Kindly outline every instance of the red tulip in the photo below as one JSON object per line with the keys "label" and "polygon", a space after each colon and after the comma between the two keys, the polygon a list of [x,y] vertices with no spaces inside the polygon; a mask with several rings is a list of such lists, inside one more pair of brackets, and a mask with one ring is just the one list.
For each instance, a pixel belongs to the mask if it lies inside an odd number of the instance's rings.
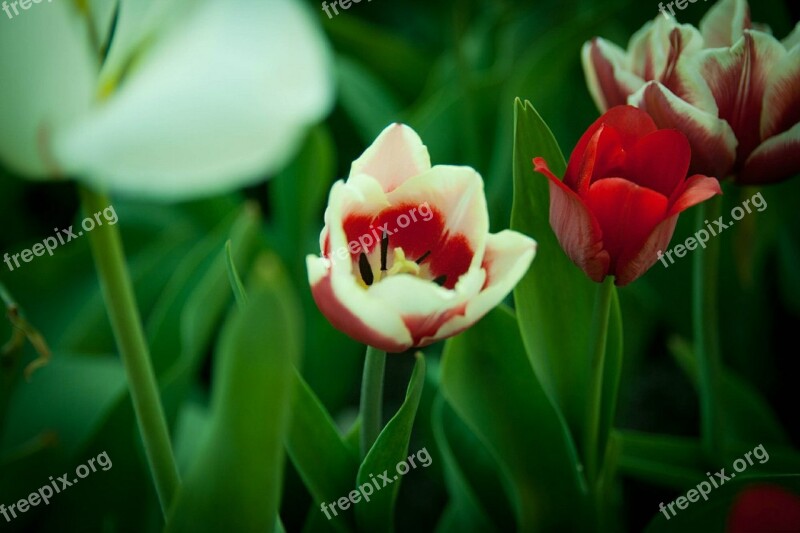
{"label": "red tulip", "polygon": [[564,251],[593,281],[600,282],[610,275],[615,276],[615,284],[622,286],[638,278],[655,263],[659,251],[666,249],[674,230],[679,213],[721,192],[718,180],[702,175],[694,175],[686,179],[691,153],[686,136],[675,130],[659,130],[648,114],[631,106],[616,106],[600,117],[584,134],[571,154],[563,182],[553,175],[542,158],[533,159],[535,169],[550,179],[550,222]]}
{"label": "red tulip", "polygon": [[738,495],[728,517],[727,532],[732,533],[779,532],[795,532],[800,531],[800,497],[778,486],[763,484],[749,487]]}

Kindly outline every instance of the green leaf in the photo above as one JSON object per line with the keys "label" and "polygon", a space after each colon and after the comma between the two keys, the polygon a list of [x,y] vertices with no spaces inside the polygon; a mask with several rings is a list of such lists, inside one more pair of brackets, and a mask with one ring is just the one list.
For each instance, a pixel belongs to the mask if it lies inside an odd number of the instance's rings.
{"label": "green leaf", "polygon": [[582,427],[588,400],[586,395],[589,385],[589,374],[591,367],[587,325],[591,322],[595,284],[565,255],[549,223],[549,185],[547,179],[533,171],[532,162],[533,157],[544,157],[555,175],[563,175],[566,165],[561,152],[549,129],[529,102],[522,103],[518,98],[515,103],[514,149],[513,158],[514,198],[511,221],[511,228],[536,238],[538,245],[537,258],[514,291],[515,304],[523,340],[535,372],[548,396],[560,407],[572,429]]}
{"label": "green leaf", "polygon": [[[358,462],[342,438],[328,413],[297,371],[293,371],[294,396],[292,407],[292,416],[285,440],[286,448],[290,458],[317,505],[317,513],[319,504],[333,502],[351,491],[358,472]],[[344,513],[348,520],[352,520],[352,513]],[[333,520],[338,523],[342,520]]]}
{"label": "green leaf", "polygon": [[627,430],[614,432],[621,449],[618,466],[620,472],[647,482],[679,489],[695,484],[703,478],[708,465],[705,460],[701,443],[696,439],[666,435],[651,434]]}
{"label": "green leaf", "polygon": [[401,108],[399,103],[387,87],[356,61],[341,56],[336,60],[339,97],[343,108],[353,121],[364,143],[371,143],[384,128],[398,119]]}
{"label": "green leaf", "polygon": [[502,466],[506,477],[514,482],[511,488],[520,531],[569,530],[580,529],[579,517],[585,516],[586,488],[579,467],[575,448],[563,419],[546,395],[529,362],[514,317],[507,309],[497,308],[469,330],[447,342],[443,356],[441,390],[458,415],[482,441]]}
{"label": "green leaf", "polygon": [[[374,480],[381,485],[381,489],[374,492],[369,501],[361,501],[355,505],[356,518],[360,529],[366,531],[392,531],[394,527],[394,507],[401,479],[396,470],[397,464],[406,459],[411,434],[425,379],[425,360],[421,353],[417,353],[415,366],[410,379],[405,400],[399,410],[385,426],[359,468],[357,480],[358,487],[371,486]],[[387,473],[392,481],[390,485],[384,487],[378,476]]]}
{"label": "green leaf", "polygon": [[247,302],[247,295],[236,267],[232,251],[230,238],[226,243],[225,248],[227,266],[229,279],[238,307],[243,308]]}
{"label": "green leaf", "polygon": [[442,457],[445,480],[450,498],[450,503],[440,521],[437,531],[510,531],[515,529],[513,514],[505,488],[501,479],[502,473],[492,455],[456,414],[440,394],[434,404],[433,415],[434,434]]}
{"label": "green leaf", "polygon": [[274,531],[277,522],[283,466],[283,438],[289,418],[293,364],[300,357],[301,343],[299,306],[276,259],[265,255],[255,264],[253,285],[249,291],[250,299],[243,311],[235,311],[224,327],[219,348],[212,401],[210,430],[168,516],[167,531],[221,531],[233,524],[246,531]]}

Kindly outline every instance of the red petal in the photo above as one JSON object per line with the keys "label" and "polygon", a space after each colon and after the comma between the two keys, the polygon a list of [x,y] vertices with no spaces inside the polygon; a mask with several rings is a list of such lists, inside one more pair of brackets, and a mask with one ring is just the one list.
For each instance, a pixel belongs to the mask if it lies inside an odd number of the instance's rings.
{"label": "red petal", "polygon": [[369,327],[357,316],[350,311],[336,296],[333,290],[330,273],[311,287],[313,297],[319,309],[335,328],[345,333],[357,341],[391,353],[399,353],[411,347],[400,343],[394,339],[385,335],[380,332]]}
{"label": "red petal", "polygon": [[427,252],[432,252],[436,250],[442,240],[445,222],[440,210],[433,206],[429,206],[432,215],[429,220],[416,222],[412,221],[403,228],[399,227],[398,222],[402,216],[409,220],[409,214],[418,207],[418,204],[409,203],[395,205],[383,210],[376,218],[373,225],[378,234],[382,236],[382,228],[387,229],[389,233],[389,242],[391,247],[401,247],[409,259],[415,260]]}
{"label": "red petal", "polygon": [[550,185],[550,223],[563,249],[573,262],[583,270],[594,281],[601,282],[608,273],[610,260],[608,254],[604,249],[599,224],[578,195],[571,190],[553,175],[542,158],[535,158],[534,162],[536,171],[541,173],[549,179]]}
{"label": "red petal", "polygon": [[637,184],[651,189],[662,194],[666,197],[670,197],[675,190],[686,177],[691,157],[691,150],[687,139],[682,133],[676,130],[660,130],[649,134],[639,140],[629,152],[626,163],[624,177]]}
{"label": "red petal", "polygon": [[632,106],[625,105],[612,108],[600,117],[588,128],[572,151],[564,178],[564,182],[570,185],[577,182],[579,171],[582,165],[583,155],[590,141],[600,127],[604,125],[610,126],[619,134],[622,145],[625,149],[631,146],[641,137],[656,130],[657,128],[651,117],[645,112]]}
{"label": "red petal", "polygon": [[624,255],[634,257],[644,245],[647,238],[661,221],[666,218],[668,201],[664,195],[638,185],[623,178],[612,177],[599,180],[592,184],[586,199],[586,204],[599,223],[604,248],[611,257],[610,273],[615,275],[619,258]]}
{"label": "red petal", "polygon": [[585,195],[591,183],[596,180],[604,177],[621,175],[624,171],[626,158],[626,153],[621,140],[621,135],[613,128],[604,124],[594,135],[588,144],[585,151],[582,155],[582,162],[576,182],[568,182],[565,176],[565,183],[581,196]]}
{"label": "red petal", "polygon": [[675,215],[716,195],[723,194],[717,179],[701,175],[694,175],[688,179],[675,191],[670,199],[670,204],[668,216]]}
{"label": "red petal", "polygon": [[732,533],[746,533],[758,531],[791,532],[800,530],[800,497],[778,486],[763,484],[749,487],[739,494],[734,503],[728,517],[727,532]]}
{"label": "red petal", "polygon": [[449,236],[432,251],[430,259],[430,267],[432,275],[435,279],[441,276],[445,276],[444,287],[452,290],[461,276],[468,271],[474,255],[474,250],[472,250],[466,237],[459,234],[460,235]]}
{"label": "red petal", "polygon": [[638,278],[653,266],[659,258],[659,252],[666,250],[671,239],[678,219],[678,215],[674,215],[659,223],[647,238],[643,246],[635,253],[626,253],[621,256],[617,264],[615,282],[616,286],[624,286]]}

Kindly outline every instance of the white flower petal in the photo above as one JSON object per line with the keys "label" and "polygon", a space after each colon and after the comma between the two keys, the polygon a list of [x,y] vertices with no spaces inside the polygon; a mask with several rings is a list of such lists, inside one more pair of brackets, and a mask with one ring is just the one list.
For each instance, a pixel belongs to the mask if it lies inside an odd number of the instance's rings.
{"label": "white flower petal", "polygon": [[443,339],[458,333],[471,326],[502,301],[513,289],[528,270],[536,252],[536,242],[529,237],[511,230],[504,230],[497,234],[489,235],[483,264],[487,275],[486,285],[478,295],[468,301],[464,314],[456,316],[442,326],[431,339]]}
{"label": "white flower petal", "polygon": [[388,192],[393,190],[409,178],[417,175],[431,168],[430,159],[427,149],[415,131],[411,128],[405,125],[395,123],[385,128],[372,144],[357,160],[352,163],[350,175],[365,174],[372,176],[380,182],[384,190]]}
{"label": "white flower petal", "polygon": [[[205,0],[152,45],[112,97],[76,126],[60,136],[56,147],[59,160],[71,171],[112,190],[163,199],[180,199],[218,193],[257,181],[284,164],[302,137],[305,127],[322,117],[331,103],[330,59],[325,44],[309,13],[292,0],[212,2]],[[287,45],[291,45],[292,54],[285,53]]]}
{"label": "white flower petal", "polygon": [[18,9],[18,14],[9,20],[4,12],[0,11],[0,112],[3,121],[0,127],[0,158],[14,170],[36,177],[52,176],[59,171],[50,158],[48,140],[59,126],[70,123],[88,109],[94,97],[98,65],[98,60],[91,48],[86,27],[86,20],[73,6],[73,2],[58,1],[31,5],[29,10]]}

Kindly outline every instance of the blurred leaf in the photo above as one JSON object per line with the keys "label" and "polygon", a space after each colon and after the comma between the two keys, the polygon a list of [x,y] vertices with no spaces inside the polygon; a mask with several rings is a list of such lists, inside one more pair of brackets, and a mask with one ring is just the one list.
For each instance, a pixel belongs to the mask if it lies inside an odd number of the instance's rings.
{"label": "blurred leaf", "polygon": [[167,531],[220,531],[233,526],[240,530],[255,531],[273,531],[277,522],[283,466],[283,436],[289,417],[292,365],[299,358],[301,341],[299,307],[275,258],[265,257],[256,264],[249,302],[242,312],[235,311],[224,329],[220,343],[209,434],[169,514]]}
{"label": "blurred leaf", "polygon": [[598,457],[603,458],[606,454],[606,448],[610,434],[612,430],[615,418],[618,398],[619,383],[622,369],[623,341],[622,315],[616,287],[612,287],[612,289],[606,346],[602,392],[602,401],[600,422],[598,436],[598,442],[599,446]]}
{"label": "blurred leaf", "polygon": [[655,484],[680,489],[693,485],[705,478],[704,473],[708,468],[700,442],[696,439],[666,435],[649,434],[633,431],[615,431],[621,450],[618,466],[621,473]]}
{"label": "blurred leaf", "polygon": [[[351,491],[358,472],[358,461],[344,442],[328,413],[296,370],[293,374],[294,398],[292,404],[292,415],[286,437],[286,449],[294,465],[317,504],[332,502]],[[343,513],[348,521],[352,523],[352,513]],[[342,521],[334,519],[334,523],[338,524]]]}
{"label": "blurred leaf", "polygon": [[297,157],[277,176],[269,182],[269,192],[270,208],[274,218],[274,227],[271,228],[282,252],[282,256],[287,261],[295,283],[306,283],[305,257],[308,252],[319,252],[319,242],[318,237],[329,187],[336,176],[336,155],[334,143],[328,128],[323,125],[318,125],[310,131]]}
{"label": "blurred leaf", "polygon": [[228,275],[232,290],[239,308],[243,308],[247,302],[247,295],[236,267],[232,252],[231,241],[229,240],[225,244],[226,262]]}
{"label": "blurred leaf", "polygon": [[[383,472],[392,477],[392,472],[396,472],[396,465],[407,458],[409,442],[424,383],[425,373],[425,360],[421,353],[417,353],[415,366],[410,379],[405,400],[399,410],[385,426],[365,458],[358,471],[357,486],[372,485],[374,479],[378,481]],[[385,481],[381,482],[381,490],[374,492],[369,501],[359,502],[355,507],[357,521],[360,529],[366,531],[392,531],[394,527],[394,507],[400,484],[400,476],[395,473],[388,487],[384,485]]]}
{"label": "blurred leaf", "polygon": [[[720,383],[724,409],[723,421],[730,440],[785,445],[789,443],[788,436],[766,400],[749,384],[729,371],[724,369]],[[698,384],[698,373],[697,362],[692,347],[686,342],[677,337],[672,339],[669,345],[672,354],[697,390]]]}
{"label": "blurred leaf", "polygon": [[353,121],[364,143],[370,144],[385,127],[399,119],[401,107],[399,103],[389,89],[385,86],[367,70],[356,62],[340,55],[336,61],[337,69],[339,98],[343,108]]}
{"label": "blurred leaf", "polygon": [[434,432],[444,464],[445,481],[447,485],[450,501],[437,530],[443,533],[449,531],[514,531],[513,511],[501,479],[502,471],[486,448],[458,417],[450,406],[439,395],[434,407]]}
{"label": "blurred leaf", "polygon": [[546,178],[533,171],[532,161],[533,157],[544,157],[555,175],[563,175],[566,165],[558,145],[547,126],[529,102],[515,101],[514,153],[514,202],[512,213],[511,228],[536,238],[538,245],[537,258],[514,291],[514,299],[523,340],[535,372],[548,396],[559,406],[572,429],[582,427],[586,407],[591,365],[587,325],[591,323],[595,285],[564,253],[549,223],[549,185]]}
{"label": "blurred leaf", "polygon": [[497,308],[469,330],[447,342],[443,356],[441,390],[458,415],[488,448],[504,469],[505,476],[513,481],[512,493],[520,531],[580,528],[579,518],[585,515],[585,484],[581,475],[575,449],[564,421],[545,393],[527,358],[515,319],[507,309]]}

